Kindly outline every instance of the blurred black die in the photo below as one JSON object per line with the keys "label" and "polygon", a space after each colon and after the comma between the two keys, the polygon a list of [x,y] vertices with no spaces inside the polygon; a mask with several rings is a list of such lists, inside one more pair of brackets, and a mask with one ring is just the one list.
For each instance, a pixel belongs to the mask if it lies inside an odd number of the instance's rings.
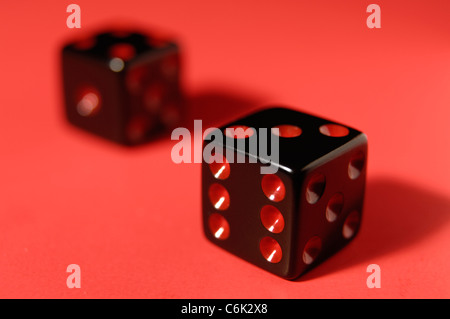
{"label": "blurred black die", "polygon": [[176,43],[137,32],[119,31],[101,33],[67,45],[62,49],[62,62],[63,80],[66,114],[69,121],[76,126],[113,141],[127,145],[141,144],[176,126],[183,116],[183,99],[180,81],[180,57],[179,48]]}

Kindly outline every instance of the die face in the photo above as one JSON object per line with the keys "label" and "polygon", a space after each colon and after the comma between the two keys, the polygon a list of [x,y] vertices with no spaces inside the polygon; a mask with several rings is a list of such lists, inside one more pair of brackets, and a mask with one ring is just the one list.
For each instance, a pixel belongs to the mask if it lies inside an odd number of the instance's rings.
{"label": "die face", "polygon": [[[79,54],[87,58],[101,62],[105,65],[111,65],[111,60],[116,58],[120,59],[124,62],[123,67],[129,66],[134,63],[147,63],[153,61],[157,61],[169,51],[176,51],[177,47],[175,43],[161,39],[157,39],[151,35],[139,33],[134,31],[126,30],[113,30],[109,31],[105,31],[65,45],[63,50],[66,52],[71,52],[75,54]],[[124,68],[120,68],[118,63],[110,69],[115,72],[120,72]]]}
{"label": "die face", "polygon": [[[202,192],[203,226],[206,237],[213,243],[253,264],[284,278],[289,278],[293,276],[296,264],[292,257],[297,248],[293,239],[294,225],[298,224],[297,217],[294,213],[294,194],[292,190],[292,180],[288,175],[280,171],[276,181],[263,181],[264,175],[260,174],[260,163],[228,163],[227,168],[220,173],[222,165],[203,163],[202,165]],[[277,187],[282,182],[284,193],[276,198],[270,196],[271,191]]]}
{"label": "die face", "polygon": [[[179,78],[180,60],[177,44],[134,32],[114,32],[102,33],[82,41],[75,42],[65,46],[62,53],[63,73],[67,117],[72,124],[114,141],[127,145],[139,144],[147,141],[175,126],[182,116],[182,95]],[[96,94],[100,103],[93,112],[92,91]],[[79,97],[79,91],[88,91],[88,98]]]}
{"label": "die face", "polygon": [[[293,174],[299,174],[316,160],[345,145],[362,133],[344,125],[321,118],[289,109],[278,107],[272,107],[249,115],[234,122],[228,124],[227,127],[238,127],[242,126],[255,128],[258,133],[258,129],[267,129],[269,137],[273,128],[279,128],[279,158],[278,163],[281,169]],[[226,143],[226,136],[223,143]],[[225,126],[220,129],[225,130]]]}
{"label": "die face", "polygon": [[178,51],[173,49],[171,50],[166,50],[163,55],[157,57],[151,56],[149,60],[144,58],[137,62],[131,65],[125,76],[125,83],[127,98],[129,102],[127,110],[128,125],[126,129],[128,141],[132,144],[147,140],[156,135],[160,132],[164,132],[177,126],[183,116],[183,95],[181,91],[180,79],[180,59]]}
{"label": "die face", "polygon": [[122,88],[120,74],[114,74],[105,67],[95,61],[71,52],[65,52],[63,55],[63,82],[65,94],[65,108],[68,121],[74,125],[103,137],[120,143],[124,143],[123,133],[126,117],[125,110],[122,106],[126,98],[124,90]]}
{"label": "die face", "polygon": [[361,134],[341,148],[318,160],[305,171],[300,179],[302,182],[296,197],[299,199],[298,208],[298,245],[296,254],[297,258],[296,272],[298,276],[338,251],[354,238],[359,229],[362,215],[365,189],[367,152],[367,140],[365,134]]}

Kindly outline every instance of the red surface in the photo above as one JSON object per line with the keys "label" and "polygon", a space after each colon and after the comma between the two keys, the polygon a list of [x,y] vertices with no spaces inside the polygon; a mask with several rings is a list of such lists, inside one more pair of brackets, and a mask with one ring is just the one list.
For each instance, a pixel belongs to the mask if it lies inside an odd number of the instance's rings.
{"label": "red surface", "polygon": [[[184,83],[191,103],[191,118],[204,118],[203,127],[220,124],[251,109],[271,103],[288,105],[344,123],[364,131],[369,141],[367,194],[361,231],[353,242],[337,254],[295,282],[283,280],[228,253],[208,242],[202,234],[200,194],[200,164],[174,164],[169,156],[175,142],[165,139],[134,149],[125,149],[68,126],[63,115],[58,53],[61,42],[72,36],[82,36],[81,31],[66,28],[66,8],[70,1],[3,1],[0,5],[1,66],[0,121],[0,297],[127,298],[387,298],[450,297],[450,146],[450,1],[374,1],[381,6],[382,29],[367,29],[366,22],[368,1],[132,1],[120,3],[109,1],[76,1],[82,8],[82,32],[115,21],[128,21],[176,35],[184,50]],[[77,263],[81,268],[81,289],[67,289],[66,266]],[[368,289],[366,267],[373,262],[381,267],[381,289]]]}

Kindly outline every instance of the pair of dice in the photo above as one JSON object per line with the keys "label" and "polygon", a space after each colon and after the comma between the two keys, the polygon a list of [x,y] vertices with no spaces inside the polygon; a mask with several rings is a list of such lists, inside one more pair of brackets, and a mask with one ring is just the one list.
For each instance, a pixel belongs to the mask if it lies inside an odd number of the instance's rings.
{"label": "pair of dice", "polygon": [[[321,118],[285,108],[274,107],[261,110],[211,132],[216,138],[205,137],[203,148],[214,149],[210,156],[215,159],[202,162],[202,203],[204,231],[207,238],[215,244],[256,265],[286,279],[294,279],[347,244],[358,233],[363,206],[367,161],[367,138],[363,133],[352,128]],[[67,118],[73,124],[98,135],[125,145],[133,145],[143,143],[178,124],[184,114],[183,97],[180,81],[180,54],[176,43],[137,32],[110,31],[66,45],[62,52],[64,86]],[[276,161],[269,162],[259,151],[267,149],[278,154]],[[262,174],[262,168],[269,166],[277,170]],[[264,129],[267,139],[258,139]],[[234,160],[240,156],[242,161]]]}

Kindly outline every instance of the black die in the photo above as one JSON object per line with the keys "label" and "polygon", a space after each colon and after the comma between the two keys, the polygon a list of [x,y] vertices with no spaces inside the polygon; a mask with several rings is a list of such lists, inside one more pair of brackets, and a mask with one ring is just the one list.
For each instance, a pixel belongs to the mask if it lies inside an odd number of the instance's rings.
{"label": "black die", "polygon": [[159,39],[154,36],[132,31],[112,31],[102,33],[64,46],[62,53],[62,66],[66,113],[69,122],[76,126],[113,141],[127,145],[132,145],[144,143],[176,126],[183,116],[183,97],[180,82],[180,57],[178,45],[173,42]]}
{"label": "black die", "polygon": [[[203,224],[206,237],[215,244],[242,258],[283,278],[294,279],[343,247],[355,236],[359,228],[363,206],[367,160],[367,140],[366,135],[352,128],[317,117],[285,108],[269,108],[240,119],[219,129],[222,137],[206,137],[203,145],[205,160],[202,166],[202,192]],[[261,168],[268,167],[269,155],[277,145],[279,150],[279,158],[270,166],[278,168],[275,173],[261,174]],[[227,136],[225,128],[240,128],[249,129],[241,134]],[[208,153],[218,159],[223,158],[223,163],[209,163]],[[267,132],[267,146],[262,148],[263,129]],[[237,162],[242,154],[246,163]],[[238,141],[244,142],[239,147]]]}

